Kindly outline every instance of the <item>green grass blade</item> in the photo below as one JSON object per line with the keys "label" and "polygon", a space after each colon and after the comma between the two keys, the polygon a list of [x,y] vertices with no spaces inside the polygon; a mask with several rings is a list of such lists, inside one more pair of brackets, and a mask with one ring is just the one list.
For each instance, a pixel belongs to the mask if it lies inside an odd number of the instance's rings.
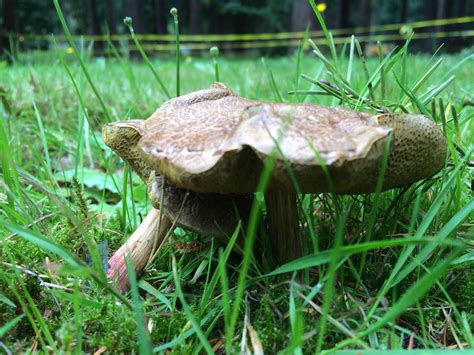
{"label": "green grass blade", "polygon": [[138,283],[138,287],[144,290],[155,297],[161,302],[171,311],[173,310],[171,303],[168,298],[149,283],[144,280],[140,280]]}
{"label": "green grass blade", "polygon": [[[419,244],[433,243],[433,239],[423,239],[419,238],[415,239],[399,238],[395,238],[390,240],[380,240],[344,246],[314,253],[289,262],[279,267],[273,271],[265,275],[265,277],[288,273],[309,268],[328,263],[331,261],[331,255],[337,253],[343,257],[346,258],[354,254],[360,253],[371,250],[378,249],[402,246],[406,246],[413,247]],[[456,241],[444,240],[440,244],[448,246],[461,246],[463,244]]]}
{"label": "green grass blade", "polygon": [[396,278],[393,280],[392,285],[393,286],[397,284],[401,281],[419,265],[423,264],[429,257],[438,246],[440,242],[446,239],[474,210],[474,200],[472,200],[450,219],[435,236],[433,242],[426,245],[422,249],[415,257],[412,263],[411,263],[404,268],[398,273]]}
{"label": "green grass blade", "polygon": [[323,295],[324,293],[321,318],[318,325],[319,327],[316,348],[316,353],[320,353],[322,349],[327,326],[327,320],[330,308],[333,301],[333,295],[335,290],[336,276],[336,272],[342,256],[339,251],[343,241],[346,221],[349,214],[349,209],[347,209],[340,217],[337,222],[335,240],[335,245],[334,252],[330,256],[329,269],[327,275],[327,280],[323,289]]}
{"label": "green grass blade", "polygon": [[20,321],[26,316],[23,314],[22,314],[9,321],[0,327],[0,339]]}
{"label": "green grass blade", "polygon": [[310,0],[310,4],[315,14],[324,34],[326,39],[327,44],[330,50],[336,69],[339,69],[339,63],[334,41],[331,34],[328,30],[324,20],[321,14],[316,5],[314,0]]}
{"label": "green grass blade", "polygon": [[142,311],[142,307],[139,293],[137,285],[137,281],[135,271],[131,263],[130,256],[125,258],[126,267],[129,278],[130,286],[132,297],[135,320],[137,327],[138,331],[139,341],[140,354],[152,354],[152,346],[149,333],[147,328],[145,324],[145,320]]}
{"label": "green grass blade", "polygon": [[99,102],[105,116],[107,122],[112,122],[112,119],[104,102],[95,85],[94,84],[81,56],[77,49],[66,22],[59,4],[59,0],[53,0],[54,5],[62,26],[64,32],[70,46],[73,50],[74,54],[79,62],[81,68],[90,86]]}
{"label": "green grass blade", "polygon": [[[402,296],[382,317],[377,319],[376,322],[369,326],[364,330],[357,333],[356,337],[359,339],[364,337],[376,331],[392,321],[420,299],[427,293],[440,277],[442,277],[452,262],[460,252],[460,248],[458,250],[448,255],[431,270],[423,276],[412,286],[405,292]],[[337,349],[347,346],[354,341],[350,338],[349,340],[343,341],[336,346]]]}
{"label": "green grass blade", "polygon": [[34,244],[45,251],[52,253],[60,257],[71,266],[78,267],[80,266],[80,264],[75,257],[71,254],[63,247],[55,243],[51,240],[35,232],[24,229],[18,226],[12,225],[0,219],[3,225],[11,231],[20,237]]}
{"label": "green grass blade", "polygon": [[189,306],[186,301],[183,293],[181,289],[180,281],[176,267],[176,260],[173,255],[172,265],[173,269],[173,275],[175,283],[176,288],[176,292],[182,304],[185,313],[188,319],[191,323],[201,343],[205,350],[209,354],[214,354],[213,350],[201,328],[199,323],[194,316]]}
{"label": "green grass blade", "polygon": [[270,68],[268,67],[264,58],[262,56],[261,60],[266,72],[268,81],[273,92],[275,100],[279,102],[283,102],[283,99],[279,91],[272,72]]}

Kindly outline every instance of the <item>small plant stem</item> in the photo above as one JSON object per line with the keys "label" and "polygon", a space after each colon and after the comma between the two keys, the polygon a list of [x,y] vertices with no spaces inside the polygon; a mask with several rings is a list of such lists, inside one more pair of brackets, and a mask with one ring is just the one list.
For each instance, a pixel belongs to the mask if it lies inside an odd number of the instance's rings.
{"label": "small plant stem", "polygon": [[178,12],[176,8],[172,8],[169,13],[173,16],[174,22],[175,31],[176,41],[175,39],[176,45],[176,96],[180,96],[180,40],[179,27],[179,23]]}
{"label": "small plant stem", "polygon": [[453,105],[451,108],[452,109],[451,111],[455,128],[456,138],[456,139],[459,144],[462,140],[461,132],[460,130],[458,117],[456,109]]}
{"label": "small plant stem", "polygon": [[442,98],[439,99],[439,101],[440,117],[442,124],[443,130],[446,134],[446,126],[447,120],[445,114],[445,109],[444,102]]}
{"label": "small plant stem", "polygon": [[133,41],[144,61],[146,62],[154,77],[158,83],[162,91],[167,98],[167,99],[171,99],[171,97],[168,91],[159,76],[150,60],[144,51],[140,43],[137,38],[132,25],[132,20],[130,17],[126,17],[124,20],[125,25],[128,27]]}
{"label": "small plant stem", "polygon": [[370,96],[372,100],[375,100],[375,98],[373,90],[373,86],[371,82],[370,83],[370,78],[367,66],[367,63],[361,46],[357,38],[355,42],[357,51],[362,63],[364,74],[366,78]]}
{"label": "small plant stem", "polygon": [[[380,70],[380,74],[381,92],[381,99],[384,100],[386,96],[385,83],[385,75],[384,66],[382,66]],[[380,41],[377,41],[377,45],[379,60],[382,64],[384,57],[382,46]]]}
{"label": "small plant stem", "polygon": [[212,56],[214,65],[215,75],[215,81],[219,82],[220,81],[219,72],[219,68],[218,61],[219,51],[218,47],[211,47],[210,50],[210,55]]}

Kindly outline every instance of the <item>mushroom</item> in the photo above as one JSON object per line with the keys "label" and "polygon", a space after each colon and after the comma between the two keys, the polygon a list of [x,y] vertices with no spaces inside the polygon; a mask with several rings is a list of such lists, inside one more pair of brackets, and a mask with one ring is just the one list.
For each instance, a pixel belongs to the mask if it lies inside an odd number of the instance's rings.
{"label": "mushroom", "polygon": [[180,226],[201,234],[220,237],[231,236],[240,220],[247,221],[253,196],[246,194],[232,195],[224,195],[213,193],[197,193],[178,188],[166,182],[163,177],[155,174],[148,160],[142,156],[136,145],[145,133],[145,120],[131,120],[123,122],[119,122],[105,126],[102,133],[104,142],[124,159],[146,184],[151,202],[153,206],[140,225],[127,241],[109,260],[109,266],[108,275],[110,279],[115,279],[118,287],[123,291],[128,290],[129,286],[128,274],[126,270],[125,257],[130,256],[132,266],[137,274],[141,273],[162,243],[170,230],[174,226]]}
{"label": "mushroom", "polygon": [[216,83],[209,89],[198,91],[166,101],[147,121],[129,121],[106,126],[105,131],[132,125],[138,134],[132,150],[128,149],[127,154],[133,154],[134,163],[122,153],[116,149],[141,176],[144,171],[155,171],[168,182],[170,190],[192,191],[200,196],[213,194],[221,200],[255,192],[266,158],[275,155],[276,161],[265,195],[273,260],[279,265],[302,255],[302,244],[299,234],[296,193],[313,193],[334,192],[340,194],[374,193],[387,142],[392,137],[382,190],[399,187],[431,176],[443,167],[447,151],[447,144],[442,132],[433,121],[423,115],[405,114],[386,114],[374,115],[341,108],[307,104],[272,103],[247,99],[238,96],[222,84]]}

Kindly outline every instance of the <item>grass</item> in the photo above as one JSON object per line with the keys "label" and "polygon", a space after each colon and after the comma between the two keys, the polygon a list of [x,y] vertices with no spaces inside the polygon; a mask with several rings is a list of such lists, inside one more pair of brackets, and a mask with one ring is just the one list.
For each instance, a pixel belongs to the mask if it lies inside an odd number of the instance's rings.
{"label": "grass", "polygon": [[[240,226],[228,244],[178,228],[173,237],[139,281],[131,276],[132,293],[122,296],[106,282],[102,262],[123,243],[149,209],[149,202],[143,185],[103,143],[99,132],[104,122],[147,117],[166,100],[167,90],[176,85],[176,61],[156,58],[143,63],[121,58],[116,50],[113,59],[93,58],[90,49],[78,46],[71,57],[60,49],[39,60],[30,61],[36,53],[19,53],[15,64],[1,69],[0,142],[0,346],[14,353],[21,351],[93,352],[103,348],[111,352],[160,352],[169,349],[176,353],[256,351],[295,353],[328,352],[339,349],[457,349],[474,347],[471,329],[474,323],[474,296],[472,166],[473,116],[472,51],[441,57],[409,54],[409,43],[380,58],[365,58],[355,37],[343,48],[333,46],[328,32],[329,51],[313,46],[315,54],[298,50],[294,56],[263,59],[219,57],[218,75],[213,59],[180,55],[180,92],[185,93],[208,86],[217,77],[241,96],[271,101],[304,102],[343,106],[374,113],[384,110],[428,113],[445,131],[451,151],[445,167],[437,176],[404,188],[362,196],[302,195],[298,199],[303,237],[311,254],[273,270],[266,254],[260,262],[253,254],[255,237],[264,235],[265,207],[260,193],[255,199],[249,224]],[[186,243],[195,239],[208,246],[194,253],[183,252],[177,241]],[[243,256],[232,251],[240,232],[247,234]],[[269,159],[259,189],[264,191],[273,162]]]}

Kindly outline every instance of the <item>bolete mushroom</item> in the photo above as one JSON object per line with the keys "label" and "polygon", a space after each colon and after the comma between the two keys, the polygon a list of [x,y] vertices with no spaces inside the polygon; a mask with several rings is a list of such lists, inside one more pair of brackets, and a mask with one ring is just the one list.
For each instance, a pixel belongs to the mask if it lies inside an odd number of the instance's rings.
{"label": "bolete mushroom", "polygon": [[164,178],[153,171],[148,159],[141,154],[137,144],[145,132],[145,120],[130,120],[106,125],[103,130],[103,141],[124,159],[146,184],[151,202],[153,206],[138,228],[127,241],[110,259],[108,275],[110,279],[115,279],[119,288],[123,291],[127,290],[129,286],[128,274],[126,270],[125,257],[130,256],[132,265],[137,273],[141,273],[163,241],[172,226],[181,226],[197,233],[219,237],[230,236],[234,232],[239,220],[247,221],[253,196],[247,194],[235,194],[225,195],[214,193],[198,193],[178,188],[166,182]]}
{"label": "bolete mushroom", "polygon": [[246,194],[255,192],[266,158],[275,155],[276,161],[265,195],[273,259],[279,265],[303,254],[299,232],[294,181],[302,193],[319,193],[332,191],[339,194],[354,194],[374,192],[388,139],[392,137],[382,190],[399,187],[433,175],[443,167],[447,151],[447,144],[442,132],[433,121],[423,115],[403,114],[384,114],[376,115],[339,108],[308,104],[269,103],[241,98],[220,83],[214,83],[210,89],[198,91],[166,101],[148,120],[117,123],[105,127],[105,131],[132,124],[139,135],[133,144],[133,158],[140,164],[135,164],[117,150],[140,175],[143,170],[157,172],[176,188],[203,194],[214,193],[224,199],[230,194]]}

